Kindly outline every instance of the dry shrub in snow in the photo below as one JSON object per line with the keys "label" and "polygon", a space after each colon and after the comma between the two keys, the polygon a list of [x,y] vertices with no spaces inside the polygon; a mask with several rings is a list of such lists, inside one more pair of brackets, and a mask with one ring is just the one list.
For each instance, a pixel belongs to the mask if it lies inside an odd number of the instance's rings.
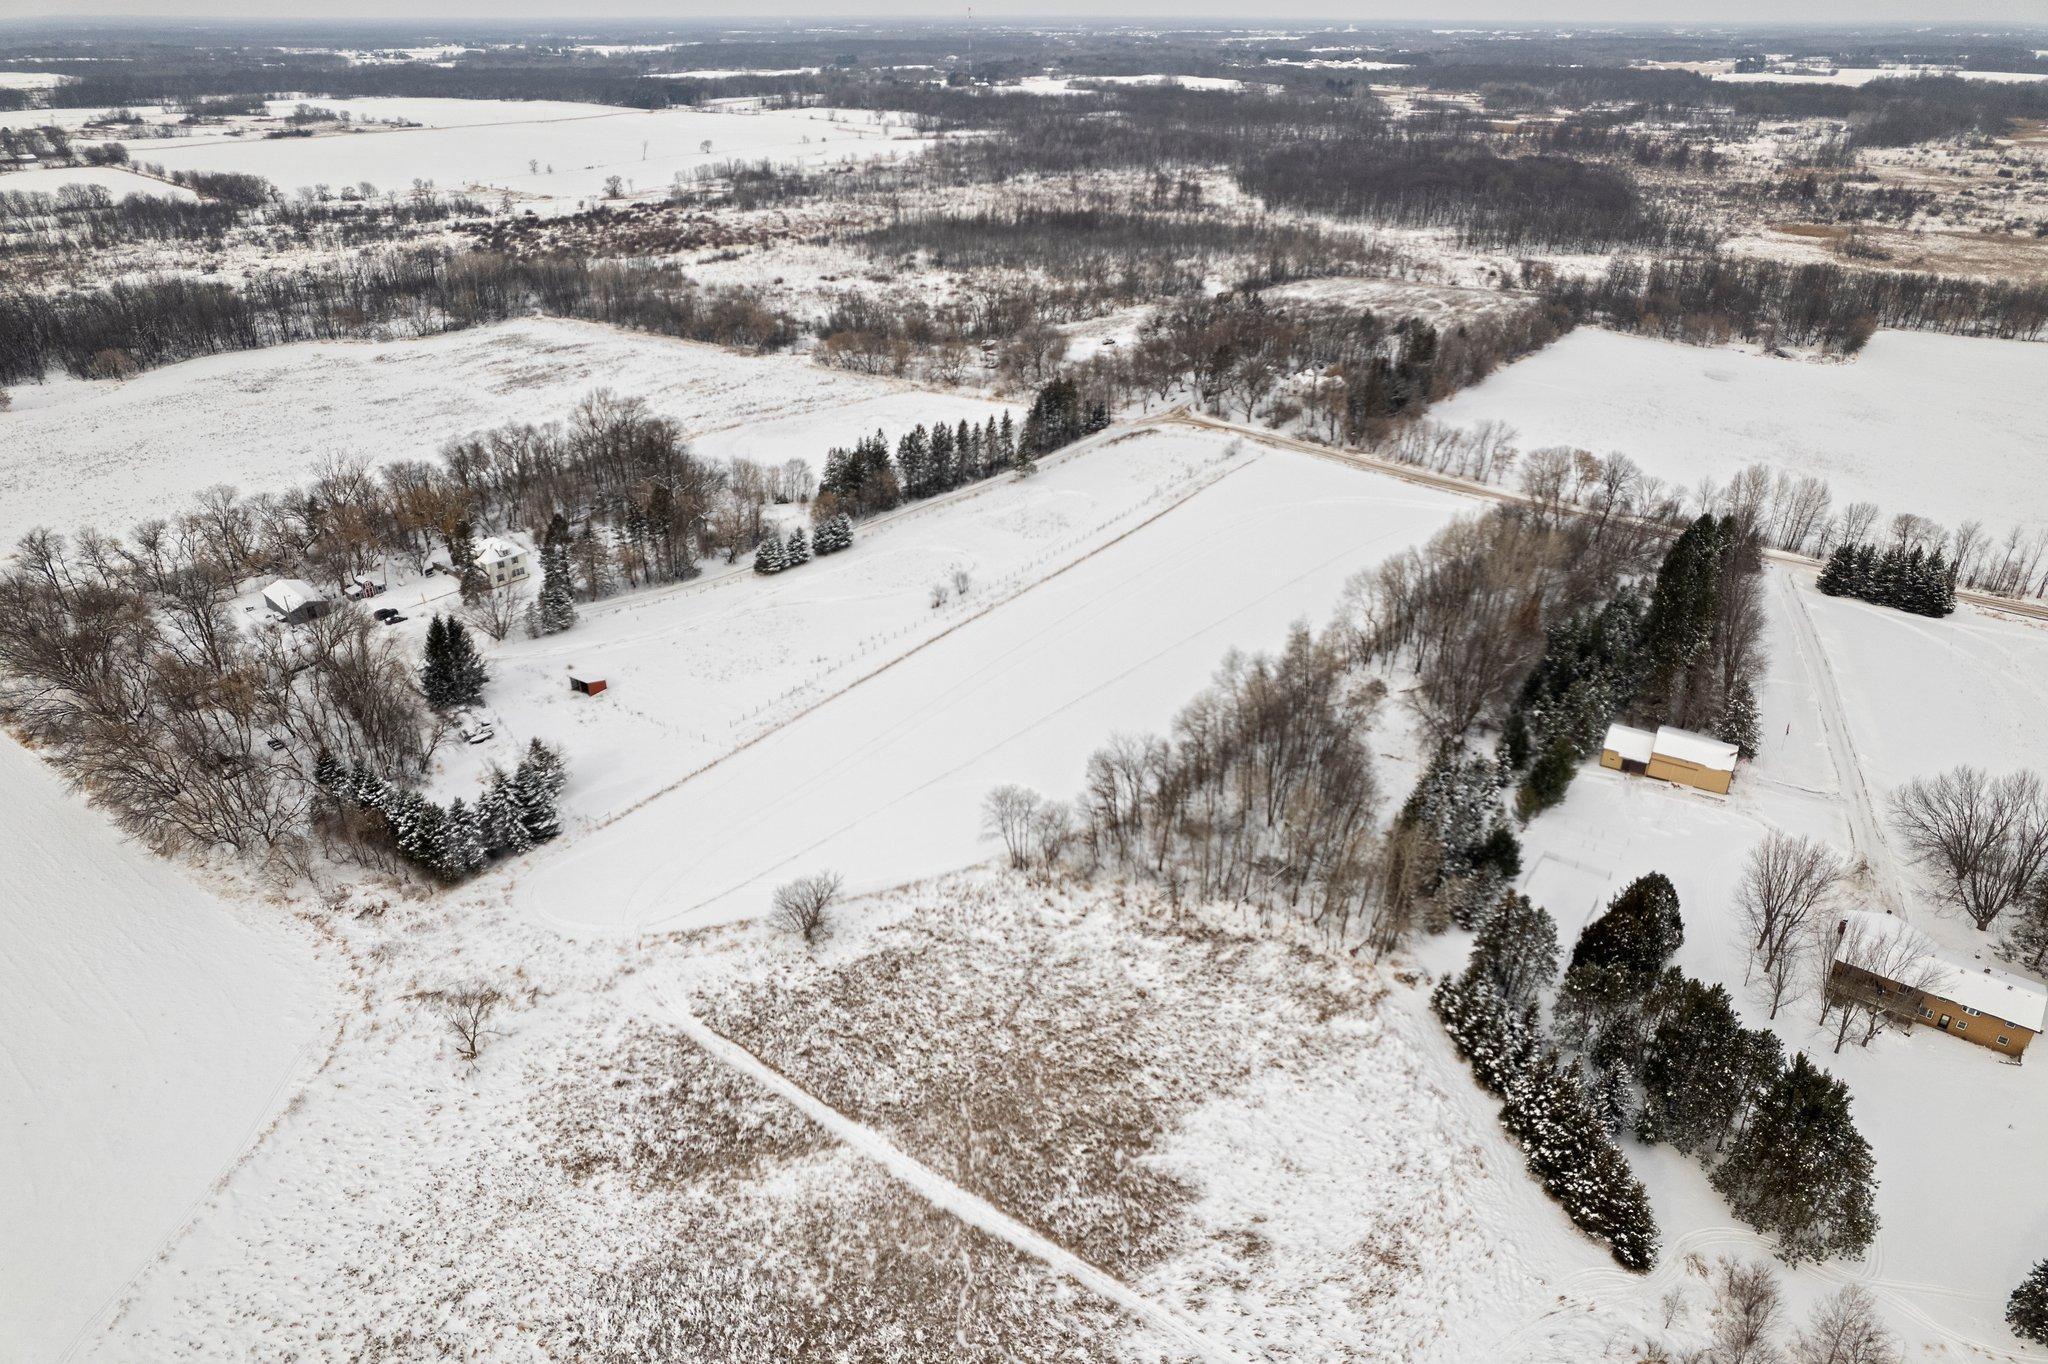
{"label": "dry shrub in snow", "polygon": [[841,1151],[793,1173],[772,1221],[718,1205],[688,1210],[711,1215],[676,1226],[666,1246],[595,1280],[587,1310],[577,1316],[572,1357],[600,1364],[705,1364],[709,1361],[773,1361],[777,1364],[894,1364],[914,1360],[999,1364],[1020,1360],[1103,1360],[1118,1357],[1117,1343],[1130,1325],[1108,1306],[991,1237],[934,1208]]}
{"label": "dry shrub in snow", "polygon": [[1245,1080],[1260,1064],[1298,1053],[1304,1019],[1327,1020],[1358,1003],[1327,982],[1325,968],[1288,949],[1200,934],[1152,932],[1107,909],[1074,908],[1057,894],[1036,899],[1017,881],[951,883],[908,915],[863,939],[857,955],[775,958],[762,976],[704,997],[706,1020],[834,1107],[881,1129],[920,1159],[1097,1264],[1121,1273],[1148,1265],[1176,1248],[1191,1190],[1146,1160],[1182,1113]]}
{"label": "dry shrub in snow", "polygon": [[457,1056],[473,1065],[479,1058],[487,1040],[498,1033],[488,1025],[504,997],[494,988],[478,984],[438,993],[433,997],[458,1040]]}
{"label": "dry shrub in snow", "polygon": [[739,1177],[822,1148],[828,1139],[808,1118],[711,1058],[685,1037],[637,1025],[605,1050],[590,1057],[584,1083],[568,1091],[554,1115],[553,1157],[577,1178],[614,1171],[638,1186],[685,1184],[714,1176]]}

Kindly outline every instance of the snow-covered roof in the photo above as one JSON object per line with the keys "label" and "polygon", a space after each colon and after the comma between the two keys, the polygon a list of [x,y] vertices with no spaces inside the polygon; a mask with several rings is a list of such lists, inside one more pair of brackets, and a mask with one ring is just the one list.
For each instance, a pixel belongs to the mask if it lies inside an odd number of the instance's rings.
{"label": "snow-covered roof", "polygon": [[488,565],[505,562],[524,557],[526,552],[522,547],[503,537],[487,536],[476,545],[476,558],[478,563]]}
{"label": "snow-covered roof", "polygon": [[1623,759],[1647,764],[1652,756],[1656,736],[1649,731],[1617,723],[1609,725],[1603,744],[1604,749],[1615,752]]}
{"label": "snow-covered roof", "polygon": [[280,579],[264,589],[263,596],[266,603],[283,613],[288,614],[307,604],[323,600],[320,593],[307,581],[295,579]]}
{"label": "snow-covered roof", "polygon": [[1867,938],[1888,942],[1903,941],[1927,960],[1931,971],[1921,988],[1930,994],[2038,1033],[2048,1026],[2048,984],[1945,951],[1923,932],[1895,915],[1870,911],[1850,911],[1843,919]]}
{"label": "snow-covered roof", "polygon": [[1711,770],[1732,772],[1735,768],[1739,751],[1736,745],[1672,726],[1661,726],[1654,735],[1654,751],[1658,755],[1689,763]]}

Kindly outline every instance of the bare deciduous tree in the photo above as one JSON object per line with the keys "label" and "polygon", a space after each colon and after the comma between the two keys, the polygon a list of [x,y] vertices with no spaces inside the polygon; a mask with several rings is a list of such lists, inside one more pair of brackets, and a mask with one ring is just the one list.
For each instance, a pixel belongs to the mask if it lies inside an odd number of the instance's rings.
{"label": "bare deciduous tree", "polygon": [[1750,972],[1763,975],[1773,986],[1773,1018],[1793,977],[1795,963],[1783,960],[1789,955],[1797,959],[1808,940],[1814,917],[1841,878],[1841,862],[1833,851],[1814,839],[1789,836],[1773,830],[1752,851],[1736,894],[1736,909],[1748,949]]}
{"label": "bare deciduous tree", "polygon": [[488,1024],[504,998],[495,988],[475,984],[440,992],[434,998],[458,1040],[457,1055],[472,1065],[477,1061],[488,1038],[498,1035]]}
{"label": "bare deciduous tree", "polygon": [[1768,1364],[1783,1357],[1771,1338],[1783,1318],[1783,1308],[1777,1277],[1767,1264],[1720,1260],[1714,1280],[1715,1299],[1712,1307],[1714,1349],[1711,1357],[1717,1364]]}
{"label": "bare deciduous tree", "polygon": [[1816,1306],[1807,1326],[1796,1334],[1790,1355],[1797,1364],[1897,1364],[1901,1357],[1898,1346],[1879,1318],[1874,1300],[1861,1287],[1852,1284]]}
{"label": "bare deciduous tree", "polygon": [[2048,867],[2048,796],[2034,773],[2019,770],[1994,778],[1974,767],[1960,766],[1948,772],[1911,781],[1892,795],[1892,820],[1914,858],[1933,872],[1941,898],[1966,913],[1980,931],[1987,930],[2003,911],[2023,898]]}
{"label": "bare deciduous tree", "polygon": [[842,884],[842,877],[836,872],[824,871],[802,877],[778,887],[774,893],[772,921],[776,926],[800,935],[807,946],[813,945],[824,930],[829,906],[837,896]]}
{"label": "bare deciduous tree", "polygon": [[1822,973],[1821,1022],[1825,1022],[1831,1010],[1836,1015],[1834,1049],[1837,1054],[1852,1036],[1864,1047],[1889,1027],[1903,1026],[1917,1015],[1928,990],[1943,970],[1929,940],[1905,924],[1872,915],[1852,915],[1816,934],[1820,944],[1818,970]]}
{"label": "bare deciduous tree", "polygon": [[1036,814],[1043,801],[1037,793],[1019,785],[1007,784],[993,788],[985,798],[983,805],[985,835],[1000,838],[1004,844],[1010,867],[1021,871],[1028,867],[1033,848],[1032,833]]}

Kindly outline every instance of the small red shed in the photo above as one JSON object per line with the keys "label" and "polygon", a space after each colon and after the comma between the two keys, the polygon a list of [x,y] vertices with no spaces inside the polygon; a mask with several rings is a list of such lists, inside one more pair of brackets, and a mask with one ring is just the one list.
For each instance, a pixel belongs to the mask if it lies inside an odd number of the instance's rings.
{"label": "small red shed", "polygon": [[571,675],[569,681],[573,691],[590,696],[598,695],[607,689],[607,682],[600,678],[588,678]]}

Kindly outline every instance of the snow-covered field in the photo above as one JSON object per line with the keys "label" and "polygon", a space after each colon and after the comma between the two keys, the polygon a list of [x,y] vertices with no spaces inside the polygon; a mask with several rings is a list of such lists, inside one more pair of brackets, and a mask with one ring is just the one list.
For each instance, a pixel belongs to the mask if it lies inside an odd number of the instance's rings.
{"label": "snow-covered field", "polygon": [[1906,66],[1839,68],[1830,71],[1758,72],[1717,71],[1710,73],[1710,79],[1735,83],[1820,84],[1857,87],[1878,79],[1911,78],[1925,76],[1948,76],[1999,83],[2023,83],[2048,80],[2048,74],[1966,70],[1946,67]]}
{"label": "snow-covered field", "polygon": [[594,388],[646,399],[715,455],[740,455],[774,465],[795,457],[821,463],[826,450],[882,428],[893,438],[913,424],[987,418],[1003,406],[969,394],[922,390],[901,382],[817,366],[797,355],[752,356],[672,339],[558,319],[528,319],[433,337],[384,343],[308,343],[197,359],[118,382],[53,380],[12,390],[13,410],[0,417],[0,545],[34,525],[124,531],[140,520],[180,511],[195,492],[221,482],[252,492],[297,484],[326,455],[362,456],[373,464],[428,456],[453,438],[509,421],[561,421]]}
{"label": "snow-covered field", "polygon": [[30,753],[0,735],[0,868],[0,1195],[0,1358],[31,1364],[57,1359],[104,1316],[133,1278],[145,1272],[321,1059],[339,1008],[338,992],[282,906],[231,903],[202,890],[170,864],[121,839]]}
{"label": "snow-covered field", "polygon": [[[2036,681],[2048,659],[2048,636],[2039,625],[1967,610],[1938,623],[1819,595],[1803,572],[1769,570],[1771,682],[1763,698],[1765,748],[1725,802],[1588,766],[1561,807],[1536,819],[1526,834],[1524,890],[1551,911],[1567,944],[1625,883],[1652,869],[1670,875],[1681,897],[1687,933],[1677,963],[1691,974],[1727,985],[1748,1025],[1766,1026],[1768,998],[1744,984],[1744,955],[1732,907],[1745,852],[1771,829],[1821,838],[1873,871],[1847,894],[1846,907],[1872,907],[1891,897],[1910,920],[1955,952],[1983,951],[1984,935],[1936,910],[1890,844],[1883,822],[1887,793],[1905,779],[1971,761],[1995,771],[2048,767],[2048,742],[2033,721],[2044,701]],[[1832,1054],[1833,1039],[1814,1024],[1818,998],[1810,989],[1769,1023],[1791,1050],[1803,1048],[1851,1086],[1857,1122],[1876,1153],[1881,1231],[1867,1257],[1786,1273],[1796,1311],[1847,1281],[1870,1289],[1915,1359],[2039,1358],[2016,1348],[2001,1323],[2006,1296],[2038,1256],[2048,1229],[2048,1185],[2030,1152],[2048,1117],[2048,1090],[2038,1074],[1929,1029]],[[1753,1235],[1730,1219],[1697,1165],[1666,1150],[1629,1146],[1631,1160],[1649,1185],[1667,1246],[1659,1269],[1642,1282],[1593,1275],[1566,1297],[1612,1309],[1634,1298],[1653,1327],[1656,1297],[1677,1277],[1684,1252],[1764,1254]],[[1959,1159],[1955,1131],[1930,1114],[1968,1115],[1970,1154]]]}
{"label": "snow-covered field", "polygon": [[0,192],[52,194],[69,185],[92,186],[103,188],[116,199],[132,195],[144,195],[190,202],[196,201],[199,196],[188,188],[115,167],[48,167],[0,175]]}
{"label": "snow-covered field", "polygon": [[[1348,575],[1426,537],[1464,508],[1459,500],[1284,450],[1252,445],[1245,459],[1161,517],[865,680],[605,828],[542,858],[517,884],[517,901],[547,922],[612,930],[704,922],[760,912],[773,885],[795,874],[833,866],[864,891],[939,872],[985,855],[978,806],[987,789],[1010,780],[1062,792],[1077,783],[1087,754],[1119,730],[1159,730],[1211,674],[1228,648],[1276,648],[1293,620],[1324,621]],[[689,648],[722,665],[749,669],[754,651],[774,658],[783,623],[756,605],[770,590],[746,583],[726,611],[744,618],[739,637],[721,646],[708,631],[691,632]],[[610,675],[620,704],[638,704],[637,689],[656,687],[656,711],[685,727],[700,717],[687,692],[663,706],[670,680],[608,665],[600,634],[549,648]],[[1216,434],[1161,430],[1089,454],[1074,467],[1165,455],[1187,464],[1213,460],[1227,442]],[[916,600],[944,557],[922,552],[902,580],[880,565],[849,563],[842,600],[864,600],[883,588]],[[977,556],[971,524],[938,526],[963,564]],[[830,637],[800,632],[796,646],[834,657]],[[1044,516],[1028,505],[984,515]],[[793,589],[816,565],[786,576]]]}
{"label": "snow-covered field", "polygon": [[[429,181],[442,191],[506,192],[530,206],[568,210],[603,196],[609,176],[621,176],[629,195],[664,193],[676,177],[735,159],[813,166],[914,154],[926,145],[897,115],[830,109],[720,111],[686,108],[647,111],[562,103],[389,98],[317,100],[317,107],[348,112],[369,129],[294,138],[210,136],[130,144],[134,157],[175,170],[228,171],[260,175],[288,191],[324,184],[335,190],[367,182],[384,191],[409,192],[415,181]],[[417,128],[376,128],[395,118],[423,125]]]}
{"label": "snow-covered field", "polygon": [[1914,332],[1880,332],[1848,363],[1815,363],[1582,328],[1433,409],[1433,418],[1457,426],[1500,420],[1515,429],[1522,451],[1559,444],[1627,455],[1649,473],[1686,489],[1707,478],[1721,483],[1754,462],[1827,479],[1837,508],[1853,500],[1872,500],[1887,514],[1913,512],[1950,525],[1975,517],[1994,527],[2048,521],[2048,428],[2040,420],[2041,394],[2048,391],[2048,346]]}
{"label": "snow-covered field", "polygon": [[0,89],[27,90],[53,89],[67,79],[63,75],[54,73],[18,71],[0,71]]}

